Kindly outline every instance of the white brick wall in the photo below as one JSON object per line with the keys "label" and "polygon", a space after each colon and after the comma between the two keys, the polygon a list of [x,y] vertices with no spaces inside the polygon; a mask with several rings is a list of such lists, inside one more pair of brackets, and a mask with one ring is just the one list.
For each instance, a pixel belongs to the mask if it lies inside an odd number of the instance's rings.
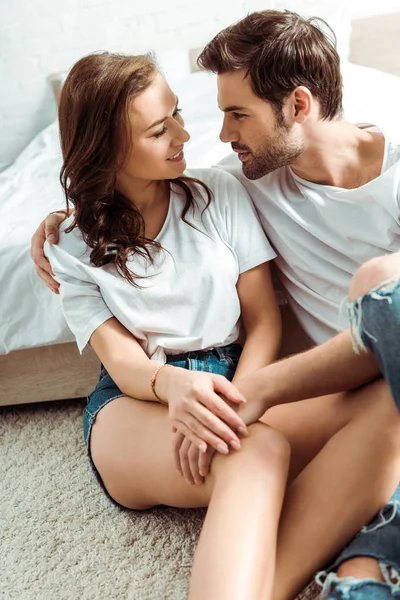
{"label": "white brick wall", "polygon": [[[56,114],[51,90],[45,78],[51,73],[69,68],[78,58],[89,52],[103,49],[131,53],[137,53],[150,49],[157,51],[174,48],[186,49],[201,46],[219,30],[252,10],[279,5],[305,12],[320,12],[327,17],[332,13],[342,19],[343,9],[336,7],[340,0],[262,0],[112,0],[14,0],[9,2],[0,0],[0,170],[12,162],[18,154],[35,135],[55,118]],[[372,10],[372,0],[353,0],[361,10]]]}

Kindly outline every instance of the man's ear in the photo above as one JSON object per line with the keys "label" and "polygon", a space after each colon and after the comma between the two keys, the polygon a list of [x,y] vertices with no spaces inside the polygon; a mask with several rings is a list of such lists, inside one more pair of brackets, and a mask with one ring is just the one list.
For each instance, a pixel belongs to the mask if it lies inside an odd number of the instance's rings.
{"label": "man's ear", "polygon": [[307,87],[303,86],[299,86],[294,89],[290,97],[291,103],[291,109],[292,117],[295,122],[300,124],[307,120],[312,108],[313,101],[313,97],[310,91]]}

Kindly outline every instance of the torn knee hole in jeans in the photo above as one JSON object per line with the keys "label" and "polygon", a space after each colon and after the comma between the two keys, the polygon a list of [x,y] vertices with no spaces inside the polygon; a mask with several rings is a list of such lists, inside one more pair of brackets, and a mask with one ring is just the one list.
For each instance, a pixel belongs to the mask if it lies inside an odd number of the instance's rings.
{"label": "torn knee hole in jeans", "polygon": [[[368,577],[361,579],[350,576],[343,577],[339,577],[336,572],[320,571],[315,577],[316,582],[322,589],[321,599],[327,598],[329,593],[335,588],[339,588],[345,591],[349,591],[354,586],[360,586],[368,582],[378,582],[378,580],[374,578]],[[394,568],[380,561],[377,561],[382,575],[383,580],[382,584],[385,584],[393,590],[400,590],[400,573]]]}
{"label": "torn knee hole in jeans", "polygon": [[[392,305],[392,295],[394,291],[400,283],[400,274],[396,274],[371,289],[371,291],[358,298],[354,301],[344,300],[340,307],[340,312],[348,318],[350,325],[350,333],[353,349],[356,354],[360,354],[360,351],[368,351],[362,339],[361,331],[362,319],[363,315],[362,310],[362,302],[363,298],[368,296],[373,299],[379,301],[386,301]],[[364,326],[363,333],[371,339],[377,342],[377,338],[367,331]]]}
{"label": "torn knee hole in jeans", "polygon": [[[352,598],[351,592],[357,590],[365,584],[372,583],[385,586],[388,591],[395,592],[395,597],[400,597],[400,542],[399,538],[400,528],[400,484],[391,499],[376,515],[343,549],[330,566],[316,575],[315,581],[323,588],[322,593],[322,598],[331,598],[330,592],[334,593],[337,588],[342,593],[344,597]],[[368,575],[361,579],[352,576],[351,562],[356,558],[361,559],[365,558],[372,559],[379,565],[381,576],[381,581]],[[348,564],[346,571],[348,576],[339,577],[337,573],[341,566]],[[361,564],[357,560],[354,568],[360,573]]]}
{"label": "torn knee hole in jeans", "polygon": [[385,582],[393,586],[395,590],[400,590],[400,574],[397,570],[392,567],[380,562],[379,564],[381,572]]}

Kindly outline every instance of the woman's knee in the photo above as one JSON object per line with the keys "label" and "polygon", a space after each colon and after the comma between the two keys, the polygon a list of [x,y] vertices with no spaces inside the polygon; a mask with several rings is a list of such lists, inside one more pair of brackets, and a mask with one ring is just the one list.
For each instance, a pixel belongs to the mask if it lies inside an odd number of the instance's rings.
{"label": "woman's knee", "polygon": [[231,451],[229,455],[225,456],[217,454],[214,458],[211,467],[212,489],[218,482],[224,485],[231,480],[237,481],[242,480],[246,486],[249,481],[257,481],[261,487],[272,484],[272,487],[277,493],[285,487],[289,468],[290,454],[290,445],[281,433],[262,423],[257,423],[249,426],[249,436],[242,440],[242,447],[240,451]]}
{"label": "woman's knee", "polygon": [[275,468],[280,472],[288,467],[290,459],[290,444],[282,433],[275,429],[263,423],[255,423],[249,427],[249,437],[244,441],[243,446],[244,453],[252,463],[256,460],[263,466],[268,465],[269,469]]}
{"label": "woman's knee", "polygon": [[388,255],[371,259],[363,264],[355,273],[351,281],[349,291],[349,298],[352,302],[361,296],[370,292],[376,287],[388,279],[397,275],[400,277],[400,252]]}

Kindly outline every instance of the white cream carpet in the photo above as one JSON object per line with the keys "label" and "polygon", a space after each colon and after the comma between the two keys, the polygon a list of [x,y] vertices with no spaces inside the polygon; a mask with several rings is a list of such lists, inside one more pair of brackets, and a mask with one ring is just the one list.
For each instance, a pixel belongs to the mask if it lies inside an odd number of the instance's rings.
{"label": "white cream carpet", "polygon": [[[204,510],[182,510],[161,508],[139,513],[123,511],[113,505],[105,496],[92,475],[86,457],[82,434],[83,399],[12,407],[1,407],[0,412],[0,599],[5,600],[180,600],[186,599],[193,554],[204,516]],[[315,597],[309,588],[302,599]]]}

